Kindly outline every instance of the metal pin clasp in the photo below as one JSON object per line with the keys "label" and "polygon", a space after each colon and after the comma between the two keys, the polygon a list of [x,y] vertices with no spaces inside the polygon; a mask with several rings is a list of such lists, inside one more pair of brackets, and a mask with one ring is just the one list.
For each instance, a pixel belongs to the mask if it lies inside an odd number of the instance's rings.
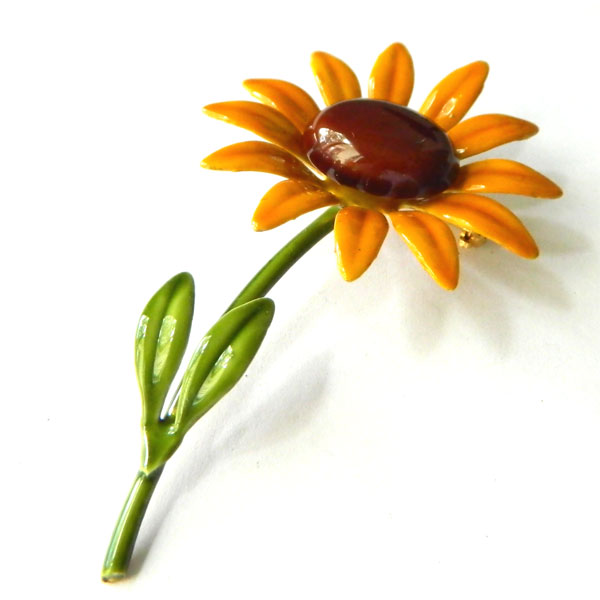
{"label": "metal pin clasp", "polygon": [[459,246],[463,248],[467,248],[478,247],[482,245],[486,242],[486,238],[479,234],[469,230],[463,229],[459,236]]}

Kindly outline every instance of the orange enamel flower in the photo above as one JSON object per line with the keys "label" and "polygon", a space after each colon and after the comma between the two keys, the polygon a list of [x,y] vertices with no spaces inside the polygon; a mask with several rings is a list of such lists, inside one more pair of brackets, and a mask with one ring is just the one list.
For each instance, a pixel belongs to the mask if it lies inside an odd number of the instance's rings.
{"label": "orange enamel flower", "polygon": [[395,42],[378,57],[370,75],[367,98],[362,98],[358,78],[342,60],[321,51],[311,56],[311,66],[326,107],[323,111],[305,91],[290,82],[272,79],[249,79],[243,84],[259,102],[237,101],[212,104],[203,109],[210,116],[247,129],[266,140],[242,142],[228,146],[203,159],[203,167],[217,170],[266,172],[286,178],[268,190],[254,213],[253,224],[257,231],[269,230],[310,211],[333,205],[341,205],[334,224],[335,248],[340,272],[347,281],[358,279],[375,259],[391,224],[434,280],[445,289],[455,289],[459,271],[457,242],[448,224],[492,240],[523,258],[534,258],[539,254],[535,241],[520,221],[509,209],[481,193],[522,195],[543,198],[557,198],[563,193],[555,183],[526,165],[507,159],[487,159],[461,166],[458,161],[509,142],[526,139],[539,130],[528,121],[501,114],[485,114],[461,121],[480,93],[488,73],[488,65],[480,60],[449,73],[431,92],[417,113],[406,107],[412,93],[414,74],[411,56],[403,45]]}

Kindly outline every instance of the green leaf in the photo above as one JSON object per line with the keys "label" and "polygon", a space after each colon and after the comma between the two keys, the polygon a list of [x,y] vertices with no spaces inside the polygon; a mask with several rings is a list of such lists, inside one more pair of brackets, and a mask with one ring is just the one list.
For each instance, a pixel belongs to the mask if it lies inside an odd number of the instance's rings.
{"label": "green leaf", "polygon": [[246,303],[225,313],[204,337],[191,360],[182,380],[181,390],[175,408],[175,426],[188,429],[236,384],[249,366],[260,346],[272,321],[275,307],[272,299],[260,298]]}
{"label": "green leaf", "polygon": [[167,393],[181,363],[188,341],[192,322],[194,303],[194,282],[190,273],[180,273],[171,279],[158,290],[145,307],[138,323],[135,344],[135,360],[137,377],[142,397],[143,407],[143,425],[157,424]]}

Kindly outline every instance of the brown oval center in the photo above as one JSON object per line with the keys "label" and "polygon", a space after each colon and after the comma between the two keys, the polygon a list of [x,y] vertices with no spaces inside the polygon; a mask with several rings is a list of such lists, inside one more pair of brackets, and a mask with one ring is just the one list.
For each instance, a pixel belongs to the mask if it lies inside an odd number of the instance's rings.
{"label": "brown oval center", "polygon": [[458,171],[458,162],[447,134],[435,124],[418,113],[403,106],[384,101],[367,99],[356,99],[337,103],[321,111],[305,131],[303,137],[304,148],[311,163],[326,176],[339,183],[376,196],[403,199],[412,198],[423,199],[443,191],[452,183]]}

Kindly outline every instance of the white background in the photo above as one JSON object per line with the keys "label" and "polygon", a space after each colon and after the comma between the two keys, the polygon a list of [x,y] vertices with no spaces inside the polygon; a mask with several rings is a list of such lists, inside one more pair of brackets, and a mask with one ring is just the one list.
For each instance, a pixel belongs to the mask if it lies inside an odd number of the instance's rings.
{"label": "white background", "polygon": [[[599,244],[597,36],[598,8],[578,0],[561,5],[520,2],[401,3],[241,2],[6,1],[0,10],[0,169],[2,285],[2,545],[3,596],[7,598],[225,598],[599,599],[600,547]],[[265,174],[207,172],[199,168],[200,159],[219,147],[253,137],[248,133],[201,115],[204,103],[247,98],[240,81],[251,76],[293,80],[317,97],[308,62],[310,51],[321,49],[343,58],[356,70],[364,89],[374,58],[393,41],[405,42],[415,60],[416,84],[411,106],[418,108],[431,87],[453,69],[479,58],[492,67],[486,88],[470,115],[497,111],[533,120],[542,130],[533,139],[489,153],[527,163],[557,181],[566,191],[560,200],[503,199],[529,227],[542,249],[538,261],[524,261],[491,244],[461,254],[461,284],[453,294],[438,289],[392,232],[374,266],[358,281],[348,285],[337,275],[331,237],[309,253],[271,293],[278,310],[265,344],[241,384],[195,428],[166,468],[142,528],[129,581],[109,586],[100,582],[100,568],[112,528],[138,465],[139,397],[133,369],[133,334],[139,313],[153,292],[177,271],[191,271],[198,287],[192,347],[254,272],[313,216],[307,216],[269,233],[255,234],[249,224],[256,202],[277,179]]]}

